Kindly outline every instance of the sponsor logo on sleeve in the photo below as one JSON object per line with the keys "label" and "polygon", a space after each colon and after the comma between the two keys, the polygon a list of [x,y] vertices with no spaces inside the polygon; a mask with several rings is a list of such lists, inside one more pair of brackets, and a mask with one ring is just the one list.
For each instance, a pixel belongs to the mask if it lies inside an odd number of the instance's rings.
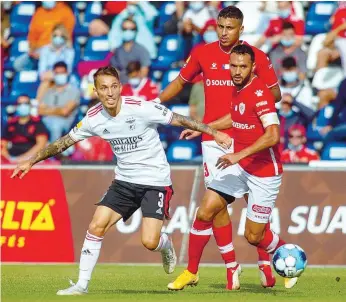
{"label": "sponsor logo on sleeve", "polygon": [[259,107],[267,105],[269,103],[266,101],[262,101],[257,103],[256,102],[256,107]]}

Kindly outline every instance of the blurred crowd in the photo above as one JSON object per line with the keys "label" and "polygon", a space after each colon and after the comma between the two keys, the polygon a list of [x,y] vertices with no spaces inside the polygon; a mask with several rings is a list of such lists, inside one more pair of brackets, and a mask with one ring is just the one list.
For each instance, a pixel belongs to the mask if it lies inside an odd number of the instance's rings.
{"label": "blurred crowd", "polygon": [[[276,105],[281,123],[281,140],[282,158],[285,163],[307,163],[312,160],[346,160],[346,2],[320,1],[245,2],[237,1],[196,1],[158,2],[142,1],[68,2],[50,1],[34,2],[8,1],[1,3],[1,87],[2,163],[15,163],[33,154],[48,143],[67,133],[89,108],[98,102],[93,92],[93,75],[97,68],[110,64],[118,69],[124,86],[122,95],[133,95],[151,101],[176,77],[192,49],[217,40],[216,27],[216,18],[220,9],[229,5],[236,5],[243,11],[245,28],[241,39],[260,48],[267,53],[279,78],[282,95],[282,101]],[[191,85],[187,85],[182,92],[168,104],[171,109],[200,120],[204,117],[204,88],[201,76],[197,76]],[[107,143],[97,138],[92,138],[75,145],[55,160],[80,161],[111,161],[114,155]],[[200,160],[199,142],[177,142],[179,130],[168,127],[161,127],[160,134],[170,161]]]}

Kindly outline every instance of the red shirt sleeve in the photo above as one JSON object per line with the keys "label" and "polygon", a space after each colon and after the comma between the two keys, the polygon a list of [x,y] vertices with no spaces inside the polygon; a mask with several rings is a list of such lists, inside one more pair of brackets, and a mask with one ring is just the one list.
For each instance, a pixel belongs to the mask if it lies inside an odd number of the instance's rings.
{"label": "red shirt sleeve", "polygon": [[256,48],[255,54],[255,58],[256,66],[255,72],[261,81],[269,88],[271,88],[277,84],[278,84],[278,79],[271,62],[267,55],[262,51]]}
{"label": "red shirt sleeve", "polygon": [[305,25],[303,20],[297,20],[293,22],[293,23],[295,30],[295,34],[299,36],[303,36],[305,33]]}
{"label": "red shirt sleeve", "polygon": [[288,163],[292,162],[290,160],[289,152],[291,151],[287,150],[284,150],[281,154],[281,162],[284,163]]}
{"label": "red shirt sleeve", "polygon": [[266,89],[259,89],[255,90],[255,96],[254,98],[255,102],[254,109],[257,115],[260,119],[264,128],[265,128],[271,125],[278,125],[280,124],[275,106],[275,102],[274,97],[270,90],[265,88]]}
{"label": "red shirt sleeve", "polygon": [[269,24],[265,32],[264,33],[265,37],[271,37],[272,35],[272,29],[274,25],[273,24],[272,20],[270,20]]}
{"label": "red shirt sleeve", "polygon": [[199,57],[201,48],[198,48],[194,50],[196,51],[192,51],[185,64],[181,70],[180,72],[180,76],[184,81],[188,82],[192,82],[196,75],[197,76],[202,71],[201,68],[198,57]]}

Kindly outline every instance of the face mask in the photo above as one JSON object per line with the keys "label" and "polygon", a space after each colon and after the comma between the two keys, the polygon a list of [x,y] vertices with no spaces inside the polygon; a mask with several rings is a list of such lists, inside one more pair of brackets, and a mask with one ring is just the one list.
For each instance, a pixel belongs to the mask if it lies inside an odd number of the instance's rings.
{"label": "face mask", "polygon": [[194,1],[189,3],[189,8],[196,12],[200,11],[204,6],[204,3],[200,1]]}
{"label": "face mask", "polygon": [[139,83],[140,85],[141,79],[137,77],[134,78],[129,78],[128,80],[129,84],[133,87],[138,87]]}
{"label": "face mask", "polygon": [[203,38],[206,43],[211,43],[217,41],[218,39],[217,33],[214,31],[207,31],[203,34]]}
{"label": "face mask", "polygon": [[287,71],[282,73],[282,78],[283,78],[285,82],[289,83],[293,83],[297,81],[298,77],[298,73],[295,71]]}
{"label": "face mask", "polygon": [[136,31],[132,30],[124,30],[122,34],[123,35],[122,37],[124,42],[126,42],[133,41],[134,40],[136,35]]}
{"label": "face mask", "polygon": [[53,45],[57,47],[63,46],[65,43],[65,38],[61,36],[54,36],[52,40]]}
{"label": "face mask", "polygon": [[286,9],[284,10],[280,10],[279,13],[280,18],[281,18],[285,19],[289,17],[291,13],[291,9]]}
{"label": "face mask", "polygon": [[68,79],[68,78],[67,74],[55,74],[54,77],[54,81],[56,85],[61,86],[65,85],[67,83]]}
{"label": "face mask", "polygon": [[128,13],[131,14],[135,14],[137,11],[137,6],[135,5],[128,5],[127,8]]}
{"label": "face mask", "polygon": [[16,114],[21,117],[25,117],[30,115],[30,110],[31,108],[29,104],[19,104],[16,109]]}
{"label": "face mask", "polygon": [[298,145],[296,146],[290,143],[288,143],[288,148],[291,150],[296,152],[301,150],[302,149],[302,145]]}
{"label": "face mask", "polygon": [[56,5],[56,1],[42,1],[42,7],[49,10],[54,8]]}
{"label": "face mask", "polygon": [[280,108],[279,113],[280,115],[286,118],[288,118],[292,116],[293,114],[293,110],[291,110],[287,112],[286,112],[281,109]]}
{"label": "face mask", "polygon": [[289,47],[293,45],[295,41],[293,40],[295,39],[281,39],[281,44],[285,47]]}

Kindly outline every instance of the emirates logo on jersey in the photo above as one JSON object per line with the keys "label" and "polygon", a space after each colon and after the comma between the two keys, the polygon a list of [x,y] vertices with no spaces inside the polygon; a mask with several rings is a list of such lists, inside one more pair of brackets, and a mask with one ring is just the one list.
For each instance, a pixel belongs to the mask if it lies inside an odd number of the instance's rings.
{"label": "emirates logo on jersey", "polygon": [[239,111],[241,115],[243,115],[245,111],[245,105],[242,101],[239,105]]}
{"label": "emirates logo on jersey", "polygon": [[259,97],[263,96],[263,90],[256,90],[255,93],[256,96]]}

